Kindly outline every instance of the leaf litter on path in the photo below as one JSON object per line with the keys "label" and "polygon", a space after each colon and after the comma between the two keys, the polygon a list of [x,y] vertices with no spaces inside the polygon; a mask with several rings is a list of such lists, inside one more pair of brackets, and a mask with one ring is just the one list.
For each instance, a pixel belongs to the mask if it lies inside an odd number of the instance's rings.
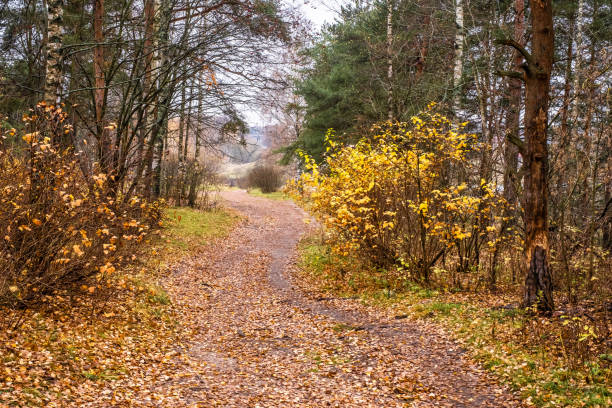
{"label": "leaf litter on path", "polygon": [[202,253],[184,261],[167,280],[166,285],[182,315],[181,320],[190,327],[185,349],[177,350],[173,372],[151,383],[143,392],[156,397],[145,402],[142,398],[138,404],[155,406],[250,407],[521,407],[517,398],[487,375],[466,357],[461,347],[449,340],[437,327],[408,321],[389,320],[351,300],[318,300],[307,295],[291,282],[290,272],[294,262],[295,247],[305,228],[303,212],[289,201],[273,201],[251,196],[239,191],[223,192],[228,205],[246,216],[247,220],[228,237]]}
{"label": "leaf litter on path", "polygon": [[[453,342],[435,325],[391,318],[352,299],[323,298],[309,294],[292,272],[295,262],[295,248],[305,228],[305,214],[290,201],[273,201],[236,191],[223,192],[227,204],[247,218],[227,236],[171,265],[160,283],[171,298],[170,313],[158,312],[158,306],[110,302],[102,320],[73,319],[78,325],[58,320],[54,324],[52,316],[40,322],[30,319],[38,337],[14,339],[4,345],[11,358],[5,363],[4,388],[0,389],[0,408],[6,402],[53,407],[424,407],[519,407],[518,399],[467,358],[460,346]],[[37,388],[23,386],[26,376],[32,377]],[[41,336],[50,338],[39,345]]]}

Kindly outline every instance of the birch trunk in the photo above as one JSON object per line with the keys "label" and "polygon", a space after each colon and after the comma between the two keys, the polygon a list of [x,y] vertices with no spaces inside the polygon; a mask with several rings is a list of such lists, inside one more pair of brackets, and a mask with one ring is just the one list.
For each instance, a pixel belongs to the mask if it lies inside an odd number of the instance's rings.
{"label": "birch trunk", "polygon": [[[575,38],[576,48],[576,53],[574,71],[574,82],[573,80],[574,97],[572,107],[572,138],[577,134],[577,124],[579,113],[579,101],[581,92],[582,56],[584,52],[583,45],[583,35],[584,27],[583,29],[584,15],[584,0],[578,0],[578,7],[576,25],[576,34]],[[570,139],[569,143],[571,143]]]}
{"label": "birch trunk", "polygon": [[[186,94],[187,80],[186,75],[187,71],[184,67],[181,72],[183,77],[179,79],[181,84],[181,97],[179,117],[178,142],[178,154],[179,172],[182,171],[181,164],[183,161],[183,144],[185,129],[185,121],[186,117],[185,113],[186,101]],[[190,4],[188,0],[186,4],[187,7],[184,26],[183,37],[182,43],[185,47],[190,29]]]}
{"label": "birch trunk", "polygon": [[154,64],[153,69],[157,76],[160,99],[156,107],[156,124],[151,135],[156,151],[156,156],[152,171],[153,181],[153,199],[159,199],[161,192],[164,152],[164,143],[168,129],[168,119],[169,109],[174,91],[175,77],[174,79],[168,69],[168,61],[170,22],[170,14],[171,10],[170,0],[162,0],[159,10],[160,15],[163,19],[158,26],[158,47]]}
{"label": "birch trunk", "polygon": [[201,134],[202,130],[203,118],[203,109],[204,85],[201,71],[198,76],[197,87],[197,93],[198,97],[197,106],[196,124],[195,143],[195,147],[194,158],[197,164],[200,159]]}
{"label": "birch trunk", "polygon": [[464,32],[464,17],[462,0],[456,0],[455,7],[456,29],[455,42],[454,46],[455,50],[455,57],[453,75],[453,108],[456,116],[460,108],[460,89],[463,72],[463,54]]}
{"label": "birch trunk", "polygon": [[50,105],[56,105],[60,100],[61,92],[62,70],[62,64],[61,49],[63,41],[62,24],[63,26],[63,9],[62,0],[47,0],[47,15],[46,22],[47,26],[46,35],[47,39],[46,50],[45,75],[44,90],[44,101]]}
{"label": "birch trunk", "polygon": [[392,82],[393,76],[393,47],[392,49],[393,41],[393,30],[392,23],[393,9],[393,5],[392,0],[387,0],[387,34],[386,38],[387,54],[387,79],[388,93],[387,97],[388,115],[388,121],[392,122],[394,114],[393,113],[393,86]]}
{"label": "birch trunk", "polygon": [[146,64],[145,81],[146,85],[145,89],[149,96],[155,94],[152,102],[153,108],[145,112],[145,121],[150,128],[150,132],[147,150],[145,154],[145,162],[144,193],[147,198],[151,198],[153,191],[154,166],[153,165],[155,148],[160,124],[158,120],[159,102],[159,93],[156,91],[160,81],[160,75],[158,71],[159,61],[159,49],[160,27],[159,21],[160,11],[160,0],[149,0],[145,6],[146,21],[145,34],[145,42]]}

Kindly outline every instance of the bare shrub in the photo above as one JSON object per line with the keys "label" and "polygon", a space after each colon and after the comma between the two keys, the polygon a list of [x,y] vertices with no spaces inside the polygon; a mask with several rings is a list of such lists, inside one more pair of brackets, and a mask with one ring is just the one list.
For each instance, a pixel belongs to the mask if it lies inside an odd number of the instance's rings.
{"label": "bare shrub", "polygon": [[250,170],[247,176],[247,183],[249,187],[256,188],[260,188],[263,193],[269,193],[277,191],[282,185],[282,176],[280,171],[272,165],[259,165]]}
{"label": "bare shrub", "polygon": [[165,194],[166,199],[175,205],[179,206],[187,204],[191,207],[203,208],[204,209],[212,207],[214,203],[210,195],[218,181],[218,163],[213,160],[202,160],[204,161],[193,160],[179,161],[175,159],[165,161],[165,173],[163,181]]}
{"label": "bare shrub", "polygon": [[132,259],[133,248],[142,243],[148,233],[160,223],[162,212],[159,204],[148,204],[135,197],[126,201],[117,199],[111,178],[101,172],[86,179],[78,167],[77,157],[71,149],[62,149],[59,142],[71,132],[70,126],[64,125],[65,114],[60,110],[41,105],[30,117],[25,118],[26,130],[22,138],[26,142],[25,155],[17,156],[13,150],[0,145],[0,304],[25,308],[48,296],[72,290],[94,293],[98,288],[109,285],[116,268]]}

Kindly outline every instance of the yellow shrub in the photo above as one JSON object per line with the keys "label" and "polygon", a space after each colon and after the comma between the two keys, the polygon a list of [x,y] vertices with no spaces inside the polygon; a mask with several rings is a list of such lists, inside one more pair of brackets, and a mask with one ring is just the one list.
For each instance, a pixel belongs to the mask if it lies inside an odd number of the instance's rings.
{"label": "yellow shrub", "polygon": [[494,187],[477,178],[477,169],[472,168],[470,156],[480,149],[476,136],[463,131],[465,124],[455,125],[441,115],[426,112],[412,118],[411,123],[388,123],[375,127],[373,137],[364,138],[353,146],[339,146],[334,140],[333,131],[329,131],[326,139],[328,143],[326,161],[319,166],[310,157],[304,156],[306,171],[297,182],[293,182],[289,188],[294,197],[307,203],[312,211],[335,236],[335,251],[346,254],[356,251],[380,266],[396,265],[412,273],[415,278],[428,280],[431,268],[445,255],[453,254],[457,261],[457,268],[466,268],[477,262],[481,247],[492,248],[496,245],[495,240],[489,245],[482,245],[494,235],[495,226],[494,210],[503,204]]}
{"label": "yellow shrub", "polygon": [[110,178],[101,172],[85,178],[79,168],[77,155],[69,149],[61,149],[61,139],[70,133],[70,127],[63,124],[65,116],[63,112],[40,105],[33,115],[24,118],[27,128],[22,137],[26,144],[25,154],[17,155],[14,150],[0,145],[0,304],[27,306],[47,296],[73,289],[87,293],[94,293],[101,285],[109,285],[118,266],[131,260],[135,247],[141,244],[151,229],[156,227],[162,214],[158,203],[148,204],[136,198],[128,200],[117,199]]}

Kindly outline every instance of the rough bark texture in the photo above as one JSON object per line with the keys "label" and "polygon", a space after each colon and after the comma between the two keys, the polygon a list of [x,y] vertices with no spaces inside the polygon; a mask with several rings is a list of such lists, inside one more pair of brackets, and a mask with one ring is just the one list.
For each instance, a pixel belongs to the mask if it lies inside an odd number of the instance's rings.
{"label": "rough bark texture", "polygon": [[62,77],[62,65],[61,50],[63,39],[62,29],[63,21],[63,9],[62,0],[48,0],[47,5],[47,31],[46,58],[45,75],[44,92],[44,99],[47,104],[54,105],[59,102]]}
{"label": "rough bark texture", "polygon": [[554,310],[551,273],[548,260],[549,252],[548,225],[547,221],[548,191],[547,179],[548,165],[547,130],[550,80],[554,51],[554,39],[552,13],[552,0],[538,0],[531,2],[532,53],[522,52],[526,60],[525,69],[526,96],[525,105],[525,129],[526,153],[524,161],[526,167],[524,204],[526,236],[525,245],[525,264],[527,271],[525,286],[524,302],[526,306],[536,305],[540,311],[546,312]]}
{"label": "rough bark texture", "polygon": [[531,304],[537,304],[541,311],[543,306],[547,306],[545,310],[551,310],[553,305],[552,292],[552,281],[548,259],[548,255],[546,250],[540,246],[535,246],[532,253],[529,268],[529,272],[526,278],[525,293],[526,300],[531,300]]}

